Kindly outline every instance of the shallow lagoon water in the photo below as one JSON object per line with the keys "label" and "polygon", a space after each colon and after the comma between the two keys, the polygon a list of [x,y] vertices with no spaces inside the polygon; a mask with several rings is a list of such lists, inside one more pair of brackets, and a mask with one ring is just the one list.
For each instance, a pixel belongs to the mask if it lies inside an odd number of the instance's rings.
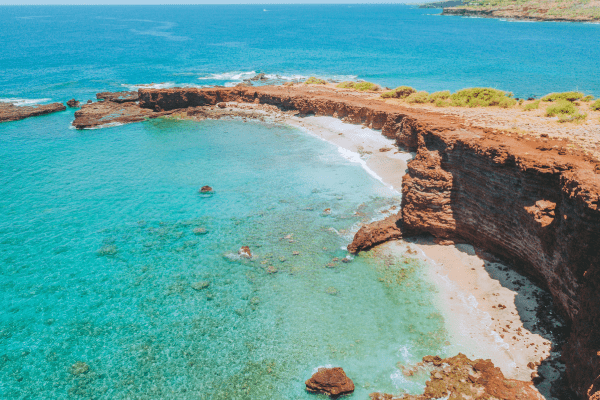
{"label": "shallow lagoon water", "polygon": [[[80,131],[60,129],[71,116],[64,114],[37,118],[0,126],[0,206],[5,217],[0,221],[0,388],[4,398],[122,398],[291,399],[316,398],[304,392],[304,382],[318,365],[342,366],[358,385],[353,398],[364,398],[375,390],[420,392],[423,381],[405,381],[398,364],[414,363],[427,354],[444,354],[446,337],[443,320],[434,305],[433,288],[426,280],[422,265],[414,260],[375,259],[368,253],[348,263],[332,260],[344,257],[352,228],[399,201],[398,196],[359,167],[340,156],[335,147],[290,127],[255,122],[154,120],[144,123],[97,130]],[[237,249],[247,244],[256,256],[251,260],[238,258]],[[216,190],[212,196],[199,195],[198,188],[208,183]],[[73,365],[81,361],[89,366],[87,373],[74,374]]]}

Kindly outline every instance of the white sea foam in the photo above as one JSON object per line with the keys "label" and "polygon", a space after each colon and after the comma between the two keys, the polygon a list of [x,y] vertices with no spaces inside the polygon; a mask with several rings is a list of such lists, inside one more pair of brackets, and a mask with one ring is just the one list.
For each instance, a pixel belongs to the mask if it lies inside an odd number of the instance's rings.
{"label": "white sea foam", "polygon": [[33,99],[11,98],[0,98],[0,102],[5,103],[11,103],[15,105],[16,106],[24,106],[38,104],[48,102],[52,100],[49,98],[37,99]]}
{"label": "white sea foam", "polygon": [[319,369],[324,368],[333,368],[335,367],[331,364],[327,364],[323,366],[320,366],[313,368],[312,373],[313,374],[317,372],[318,372]]}
{"label": "white sea foam", "polygon": [[125,87],[132,91],[136,91],[141,88],[146,89],[165,89],[177,87],[182,88],[202,88],[210,86],[208,85],[182,84],[179,84],[174,82],[164,82],[160,83],[140,84],[121,84],[122,87]]}
{"label": "white sea foam", "polygon": [[94,130],[106,128],[115,127],[124,125],[123,123],[117,122],[111,122],[109,123],[108,123],[93,127],[83,128],[86,130]]}
{"label": "white sea foam", "polygon": [[360,154],[346,149],[338,146],[338,152],[346,159],[351,162],[360,164],[363,169],[370,175],[374,178],[381,182],[384,186],[388,187],[393,193],[400,194],[392,186],[385,183],[382,178],[378,175],[371,169],[370,169],[366,163],[366,161],[361,158]]}

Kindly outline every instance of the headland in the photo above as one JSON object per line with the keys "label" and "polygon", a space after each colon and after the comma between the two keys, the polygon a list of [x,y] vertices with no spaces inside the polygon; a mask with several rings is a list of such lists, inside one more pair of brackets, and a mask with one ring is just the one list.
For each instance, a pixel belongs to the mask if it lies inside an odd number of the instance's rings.
{"label": "headland", "polygon": [[[139,89],[139,103],[106,101],[83,106],[77,113],[73,125],[78,128],[95,127],[167,116],[190,119],[233,117],[266,119],[320,128],[322,137],[358,153],[367,151],[379,156],[370,158],[368,167],[395,187],[400,184],[403,199],[399,212],[392,212],[383,220],[362,227],[348,248],[352,253],[404,237],[424,250],[429,245],[418,237],[431,234],[435,243],[455,247],[460,253],[461,243],[469,244],[526,275],[548,290],[556,306],[569,323],[570,335],[562,353],[570,386],[581,398],[596,399],[599,395],[600,345],[598,341],[600,292],[600,164],[595,154],[597,142],[564,138],[564,129],[540,129],[536,124],[528,124],[528,130],[510,127],[516,118],[497,119],[497,114],[482,117],[469,109],[434,109],[429,106],[401,104],[367,93],[334,88],[326,85],[299,85],[197,89]],[[522,325],[502,326],[500,315],[508,321],[517,319],[515,309],[494,298],[485,305],[498,326],[493,328],[513,345],[523,340],[519,351],[529,351],[543,362],[550,350],[544,340],[523,331]],[[310,121],[316,117],[331,117],[379,131],[393,147],[370,137],[367,141],[326,126],[333,121]],[[461,253],[445,254],[434,248],[428,257],[439,263],[454,264],[449,258],[461,258]],[[466,286],[481,285],[479,278],[485,276],[485,268],[463,282]],[[501,296],[499,289],[490,287],[473,294],[481,300],[491,292]],[[405,164],[397,149],[414,153],[414,157]],[[448,273],[465,278],[464,271],[450,269]],[[512,111],[494,108],[491,113]],[[530,360],[533,369],[538,365]]]}
{"label": "headland", "polygon": [[451,15],[511,19],[518,20],[541,21],[595,22],[600,20],[600,3],[596,2],[541,0],[534,0],[518,2],[510,1],[494,1],[485,0],[474,2],[464,2],[460,5],[453,4],[443,5],[444,1],[438,4],[443,8],[443,15]]}

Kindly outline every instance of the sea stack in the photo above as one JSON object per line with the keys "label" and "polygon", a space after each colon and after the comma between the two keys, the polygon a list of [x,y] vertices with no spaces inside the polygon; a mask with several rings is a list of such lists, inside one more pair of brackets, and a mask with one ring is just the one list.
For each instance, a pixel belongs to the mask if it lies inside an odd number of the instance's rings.
{"label": "sea stack", "polygon": [[312,375],[312,377],[305,382],[307,391],[315,393],[323,393],[332,397],[336,397],[347,394],[352,393],[355,387],[353,381],[349,378],[346,375],[342,368],[338,367],[334,368],[320,368],[317,372]]}

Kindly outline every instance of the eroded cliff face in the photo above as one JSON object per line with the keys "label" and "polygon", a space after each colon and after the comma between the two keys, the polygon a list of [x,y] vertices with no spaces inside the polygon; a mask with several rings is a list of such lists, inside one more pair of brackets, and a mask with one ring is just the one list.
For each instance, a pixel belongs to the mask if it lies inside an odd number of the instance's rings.
{"label": "eroded cliff face", "polygon": [[[311,88],[259,87],[257,88],[139,90],[140,106],[160,112],[182,108],[212,105],[224,101],[251,102],[275,105],[283,109],[295,109],[304,114],[328,115],[382,130],[382,134],[395,140],[399,146],[417,152],[416,157],[408,163],[408,172],[404,177],[402,207],[395,223],[388,223],[389,238],[429,233],[436,237],[469,242],[504,259],[537,279],[549,289],[557,305],[572,323],[572,333],[564,355],[572,388],[582,397],[599,398],[600,352],[600,189],[600,167],[586,156],[571,149],[565,142],[519,135],[465,125],[464,121],[432,112],[418,111],[391,105],[361,96]],[[359,251],[386,240],[386,231],[379,226],[377,230],[363,231],[348,248]]]}

